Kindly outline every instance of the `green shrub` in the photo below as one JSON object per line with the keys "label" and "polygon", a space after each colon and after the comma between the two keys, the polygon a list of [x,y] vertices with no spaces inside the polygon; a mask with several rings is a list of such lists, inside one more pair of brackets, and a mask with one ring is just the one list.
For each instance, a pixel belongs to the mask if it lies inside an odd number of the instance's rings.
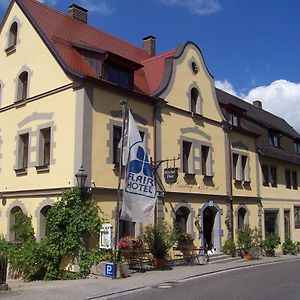
{"label": "green shrub", "polygon": [[143,236],[144,240],[148,246],[150,253],[156,258],[166,258],[168,252],[175,243],[178,237],[176,229],[170,225],[165,222],[161,223],[161,224],[157,223],[153,225],[149,225],[145,227]]}
{"label": "green shrub", "polygon": [[275,249],[279,246],[281,242],[280,241],[280,237],[276,235],[272,234],[271,234],[266,237],[266,238],[262,243],[262,248],[264,251],[266,256],[275,256]]}
{"label": "green shrub", "polygon": [[236,254],[236,246],[234,241],[232,240],[227,240],[224,244],[223,248],[223,252],[226,254],[230,255],[234,257]]}
{"label": "green shrub", "polygon": [[292,240],[288,240],[286,241],[282,244],[282,248],[283,254],[291,253],[293,255],[297,255],[299,252],[298,246],[298,242],[293,242]]}
{"label": "green shrub", "polygon": [[244,229],[239,232],[237,239],[237,244],[239,248],[248,249],[249,249],[252,247],[253,237],[253,231],[250,227],[249,225],[245,225]]}

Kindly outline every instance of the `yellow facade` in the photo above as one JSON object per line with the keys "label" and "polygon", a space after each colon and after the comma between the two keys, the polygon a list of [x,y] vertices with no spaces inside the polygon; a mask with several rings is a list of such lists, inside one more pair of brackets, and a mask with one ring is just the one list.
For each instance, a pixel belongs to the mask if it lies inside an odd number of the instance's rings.
{"label": "yellow facade", "polygon": [[[150,95],[103,82],[99,78],[78,80],[71,77],[52,50],[44,41],[15,2],[8,12],[0,34],[0,66],[1,99],[0,118],[0,190],[2,201],[0,205],[0,231],[7,239],[11,239],[10,232],[11,212],[14,207],[19,207],[32,218],[37,239],[42,237],[41,212],[44,207],[53,205],[63,190],[75,186],[75,174],[82,164],[88,175],[87,186],[99,204],[106,221],[114,225],[119,171],[114,159],[114,129],[122,126],[122,114],[120,100],[127,99],[128,106],[132,111],[139,130],[143,132],[146,148],[156,164],[162,163],[156,173],[162,179],[163,185],[156,210],[155,221],[163,219],[170,223],[180,223],[181,229],[192,234],[197,245],[206,245],[219,251],[226,240],[232,238],[236,240],[238,232],[246,224],[261,229],[264,236],[268,225],[266,218],[276,217],[276,229],[282,241],[287,239],[287,230],[291,239],[300,241],[300,231],[295,224],[295,207],[300,207],[299,189],[286,188],[285,177],[286,168],[299,174],[299,164],[261,154],[258,150],[258,144],[268,147],[267,129],[258,122],[245,118],[247,108],[239,108],[239,102],[226,103],[217,95],[213,77],[209,72],[199,47],[190,41],[178,48],[165,72],[165,86],[156,94]],[[51,128],[51,144],[49,166],[41,170],[41,131],[45,128]],[[262,165],[277,166],[277,187],[263,185]],[[28,133],[28,165],[25,171],[20,172],[20,137]],[[21,102],[18,98],[18,82],[20,74],[25,71],[28,75],[27,95]],[[19,25],[15,50],[7,54],[9,32],[14,21]],[[164,181],[164,170],[168,167],[177,167],[179,173],[176,183],[169,184]],[[233,106],[237,111],[245,127],[230,123],[227,114]],[[285,134],[281,146],[293,152],[293,139]],[[130,224],[135,228],[130,234],[142,234],[143,224]]]}

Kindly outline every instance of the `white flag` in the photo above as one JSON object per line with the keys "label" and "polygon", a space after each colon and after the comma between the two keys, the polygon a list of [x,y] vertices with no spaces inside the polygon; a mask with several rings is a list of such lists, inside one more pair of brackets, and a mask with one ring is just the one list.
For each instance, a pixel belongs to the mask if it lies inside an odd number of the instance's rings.
{"label": "white flag", "polygon": [[122,210],[120,218],[127,221],[150,223],[153,219],[154,211],[156,200],[156,194],[155,183],[149,159],[145,149],[145,147],[130,111],[129,109],[128,122],[128,137],[127,141],[128,145],[128,157],[125,172],[125,184],[124,188]]}

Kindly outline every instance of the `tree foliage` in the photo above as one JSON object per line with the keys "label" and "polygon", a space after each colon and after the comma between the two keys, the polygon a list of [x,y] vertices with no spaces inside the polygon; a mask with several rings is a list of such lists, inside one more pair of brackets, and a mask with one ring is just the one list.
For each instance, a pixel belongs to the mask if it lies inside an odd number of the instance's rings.
{"label": "tree foliage", "polygon": [[[46,216],[46,222],[47,236],[43,238],[40,242],[36,242],[34,238],[34,233],[31,222],[31,218],[23,215],[17,216],[14,229],[19,239],[18,244],[10,245],[0,238],[0,254],[4,255],[10,262],[14,270],[23,274],[24,278],[29,280],[36,279],[57,279],[64,278],[64,272],[60,271],[60,266],[63,259],[71,260],[77,260],[81,271],[74,276],[78,278],[86,276],[89,272],[90,266],[95,262],[101,260],[101,253],[96,242],[98,242],[98,234],[102,225],[101,212],[96,201],[92,198],[90,194],[83,192],[78,188],[74,188],[63,193],[61,199],[50,208]],[[74,278],[73,274],[70,278]]]}

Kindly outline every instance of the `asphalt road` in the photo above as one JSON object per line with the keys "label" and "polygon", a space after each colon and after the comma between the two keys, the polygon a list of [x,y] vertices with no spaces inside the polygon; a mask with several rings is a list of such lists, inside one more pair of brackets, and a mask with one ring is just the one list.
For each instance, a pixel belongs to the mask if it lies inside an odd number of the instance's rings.
{"label": "asphalt road", "polygon": [[163,299],[182,300],[207,299],[236,300],[259,300],[261,299],[266,300],[270,299],[291,300],[300,300],[300,261],[278,263],[269,265],[259,266],[214,274],[200,277],[190,280],[179,282],[172,282],[160,286],[156,286],[117,297],[109,299],[128,300],[158,300]]}

